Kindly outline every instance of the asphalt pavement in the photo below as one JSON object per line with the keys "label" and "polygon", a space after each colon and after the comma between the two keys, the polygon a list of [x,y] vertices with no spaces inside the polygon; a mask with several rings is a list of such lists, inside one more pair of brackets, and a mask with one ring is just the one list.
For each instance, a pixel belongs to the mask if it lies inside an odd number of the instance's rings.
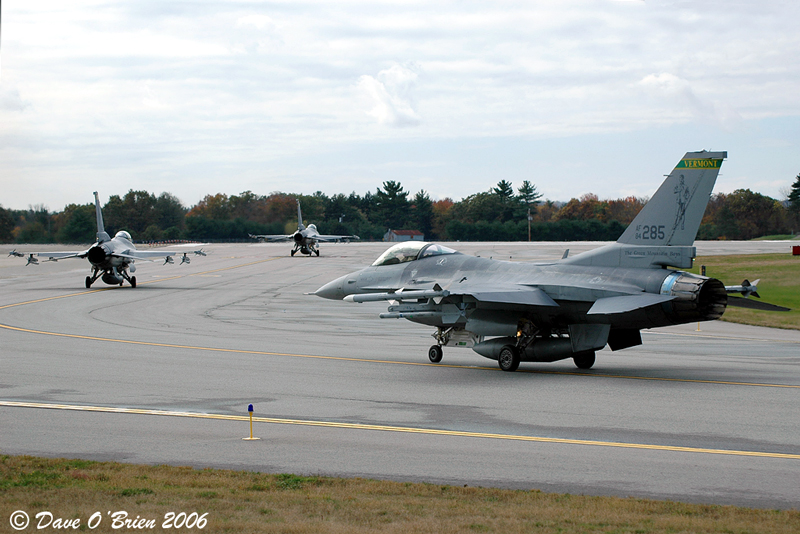
{"label": "asphalt pavement", "polygon": [[[594,369],[578,371],[570,360],[548,364],[523,363],[516,373],[504,373],[492,362],[467,349],[446,348],[440,365],[427,360],[431,329],[402,320],[378,319],[386,303],[349,304],[306,295],[332,279],[369,264],[389,245],[381,243],[322,244],[320,257],[289,257],[290,244],[240,244],[206,245],[209,256],[193,258],[190,265],[137,264],[138,287],[82,286],[89,264],[83,260],[66,260],[25,267],[23,258],[0,258],[0,453],[299,473],[652,498],[785,509],[800,505],[800,332],[741,326],[719,321],[646,331],[641,346],[617,352],[599,351]],[[549,261],[595,247],[594,243],[451,243],[465,253],[514,261]],[[697,242],[699,254],[789,252],[785,242]],[[248,435],[247,405],[254,404],[256,442],[240,439]]]}

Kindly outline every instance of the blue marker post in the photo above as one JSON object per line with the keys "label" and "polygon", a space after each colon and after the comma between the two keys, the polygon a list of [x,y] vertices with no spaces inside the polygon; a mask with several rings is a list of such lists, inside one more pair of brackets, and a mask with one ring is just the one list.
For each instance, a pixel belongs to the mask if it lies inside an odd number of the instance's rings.
{"label": "blue marker post", "polygon": [[253,415],[254,409],[253,404],[249,404],[248,407],[249,416],[250,424],[250,436],[241,439],[245,440],[257,440],[261,439],[257,437],[253,437]]}

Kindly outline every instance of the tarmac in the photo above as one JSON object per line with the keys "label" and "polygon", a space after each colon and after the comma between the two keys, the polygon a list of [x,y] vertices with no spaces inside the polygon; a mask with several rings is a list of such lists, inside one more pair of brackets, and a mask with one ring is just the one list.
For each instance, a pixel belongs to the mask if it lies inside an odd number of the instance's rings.
{"label": "tarmac", "polygon": [[[433,329],[402,320],[378,319],[386,303],[349,304],[306,295],[330,280],[370,264],[388,245],[384,243],[322,244],[320,257],[289,257],[290,244],[204,244],[209,256],[193,258],[189,266],[137,262],[138,287],[82,286],[89,264],[79,258],[24,267],[24,258],[0,258],[0,453],[295,473],[648,498],[781,509],[800,508],[800,331],[757,328],[718,321],[643,331],[643,345],[617,352],[600,351],[593,369],[577,370],[570,360],[548,364],[523,363],[517,373],[502,373],[496,363],[465,349],[445,348],[443,362],[432,365],[426,357]],[[548,261],[596,247],[596,243],[447,243],[465,253],[514,261]],[[698,254],[787,252],[791,242],[697,242]],[[247,405],[254,404],[254,442],[241,439],[249,435]],[[200,246],[173,247],[187,252]]]}

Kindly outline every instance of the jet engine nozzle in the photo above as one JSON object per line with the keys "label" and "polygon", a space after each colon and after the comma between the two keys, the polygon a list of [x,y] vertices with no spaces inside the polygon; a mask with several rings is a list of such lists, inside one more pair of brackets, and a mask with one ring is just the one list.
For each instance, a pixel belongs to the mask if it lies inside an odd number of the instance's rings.
{"label": "jet engine nozzle", "polygon": [[90,248],[87,254],[87,260],[94,265],[99,266],[103,264],[107,261],[108,255],[108,251],[101,245],[97,245]]}
{"label": "jet engine nozzle", "polygon": [[667,305],[671,306],[671,316],[678,323],[713,320],[720,318],[723,314],[727,306],[727,294],[724,284],[719,280],[696,275],[684,272],[674,272],[667,277],[662,284],[661,294],[675,297]]}
{"label": "jet engine nozzle", "polygon": [[293,239],[295,243],[300,244],[303,242],[303,236],[300,232],[296,232],[293,236]]}

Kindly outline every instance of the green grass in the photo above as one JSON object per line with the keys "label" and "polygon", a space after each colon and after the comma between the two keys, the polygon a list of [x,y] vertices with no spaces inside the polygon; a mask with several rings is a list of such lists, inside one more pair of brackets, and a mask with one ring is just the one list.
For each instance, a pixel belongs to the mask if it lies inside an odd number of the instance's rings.
{"label": "green grass", "polygon": [[472,532],[508,533],[527,532],[558,533],[740,533],[795,534],[800,531],[800,511],[761,510],[729,506],[699,505],[631,498],[596,497],[517,490],[447,486],[429,484],[303,476],[165,466],[146,466],[101,462],[49,459],[24,456],[1,456],[0,461],[0,532],[10,532],[9,519],[14,511],[23,510],[32,518],[45,509],[57,518],[80,519],[80,531],[88,531],[87,520],[99,510],[104,520],[94,532],[113,532],[108,513],[126,511],[130,518],[156,519],[156,528],[147,531],[164,532],[161,526],[167,513],[204,514],[208,524],[202,529],[172,528],[167,531],[227,533],[366,533],[370,532],[411,533],[449,533]]}
{"label": "green grass", "polygon": [[762,301],[791,308],[791,312],[770,312],[731,307],[727,308],[722,320],[738,323],[790,329],[800,329],[800,256],[793,256],[789,254],[760,254],[758,255],[724,256],[710,256],[697,258],[692,272],[699,273],[702,265],[706,265],[706,275],[720,280],[726,285],[739,285],[745,278],[752,282],[759,278],[758,291]]}

